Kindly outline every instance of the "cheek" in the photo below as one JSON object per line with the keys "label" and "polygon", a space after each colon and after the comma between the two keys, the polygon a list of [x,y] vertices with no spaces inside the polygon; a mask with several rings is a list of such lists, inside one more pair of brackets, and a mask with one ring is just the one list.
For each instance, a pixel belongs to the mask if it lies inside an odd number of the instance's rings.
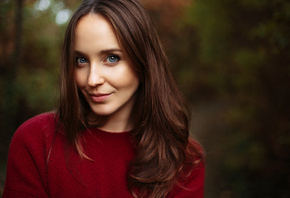
{"label": "cheek", "polygon": [[81,88],[79,87],[84,87],[86,85],[87,79],[87,72],[83,69],[75,69],[74,75],[75,79],[75,81],[78,87]]}
{"label": "cheek", "polygon": [[135,75],[129,74],[131,75],[124,76],[123,81],[124,82],[123,85],[124,88],[127,89],[128,92],[133,93],[136,91],[139,85],[139,80]]}
{"label": "cheek", "polygon": [[111,78],[114,82],[114,83],[117,87],[130,88],[128,89],[135,87],[137,86],[135,85],[139,85],[139,79],[137,77],[130,68],[126,67],[125,67],[118,69],[118,71],[112,72],[111,73],[112,78]]}

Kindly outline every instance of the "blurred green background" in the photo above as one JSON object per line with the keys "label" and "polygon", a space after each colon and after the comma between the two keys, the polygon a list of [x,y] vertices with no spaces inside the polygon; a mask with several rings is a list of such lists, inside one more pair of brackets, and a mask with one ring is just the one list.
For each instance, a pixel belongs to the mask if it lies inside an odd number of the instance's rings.
{"label": "blurred green background", "polygon": [[[290,47],[290,0],[142,0],[153,19],[169,57],[176,80],[192,108],[192,135],[202,143],[207,155],[206,162],[207,166],[205,192],[205,198],[290,198]],[[34,115],[55,109],[58,102],[58,82],[61,45],[68,19],[79,4],[81,0],[0,0],[0,160],[0,191],[4,188],[6,163],[9,145],[13,134],[20,124]]]}

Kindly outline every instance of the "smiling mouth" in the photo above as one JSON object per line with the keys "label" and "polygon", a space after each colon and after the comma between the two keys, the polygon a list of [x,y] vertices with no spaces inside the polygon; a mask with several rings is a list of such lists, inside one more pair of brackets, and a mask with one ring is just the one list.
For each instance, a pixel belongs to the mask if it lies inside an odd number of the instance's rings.
{"label": "smiling mouth", "polygon": [[106,101],[112,94],[113,93],[108,93],[110,94],[89,94],[90,98],[93,102],[98,102],[98,103]]}

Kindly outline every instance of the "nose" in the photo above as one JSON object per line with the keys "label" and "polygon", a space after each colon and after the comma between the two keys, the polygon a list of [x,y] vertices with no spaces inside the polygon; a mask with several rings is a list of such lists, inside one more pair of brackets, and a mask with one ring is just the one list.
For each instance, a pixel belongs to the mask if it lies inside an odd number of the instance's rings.
{"label": "nose", "polygon": [[95,87],[104,83],[105,82],[104,77],[101,70],[101,66],[100,68],[97,64],[92,64],[90,68],[90,72],[88,78],[88,85],[92,87]]}

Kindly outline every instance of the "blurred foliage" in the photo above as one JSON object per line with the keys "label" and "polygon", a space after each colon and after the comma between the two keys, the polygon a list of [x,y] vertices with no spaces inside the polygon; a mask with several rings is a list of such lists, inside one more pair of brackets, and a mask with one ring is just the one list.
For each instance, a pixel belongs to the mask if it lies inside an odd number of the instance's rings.
{"label": "blurred foliage", "polygon": [[[182,65],[184,72],[187,76],[186,81],[181,81],[186,88],[190,98],[200,101],[204,101],[207,94],[207,100],[221,100],[227,103],[228,108],[224,110],[224,119],[225,131],[217,131],[223,138],[224,142],[219,145],[222,151],[214,157],[218,158],[219,176],[218,189],[222,192],[232,192],[225,195],[221,193],[220,196],[241,197],[290,197],[290,172],[289,168],[290,156],[290,107],[288,103],[290,99],[290,10],[290,2],[286,0],[266,1],[260,1],[240,0],[236,1],[222,0],[218,1],[210,0],[195,0],[187,9],[182,23],[178,25],[180,32],[191,29],[193,37],[187,36],[183,44],[188,43],[188,54],[175,57],[179,63],[183,58],[188,66]],[[191,47],[192,43],[190,41],[194,42],[195,46]],[[208,93],[204,94],[207,89]]]}
{"label": "blurred foliage", "polygon": [[[195,107],[201,104],[208,104],[209,109],[220,103],[222,107],[218,116],[222,119],[206,123],[212,131],[207,131],[202,142],[209,153],[207,163],[214,171],[214,176],[207,175],[206,197],[218,197],[222,198],[231,197],[243,198],[260,197],[290,197],[290,154],[290,108],[288,104],[290,100],[290,2],[286,0],[238,0],[234,1],[226,0],[157,0],[142,0],[152,17],[171,62],[174,75],[185,96]],[[58,25],[55,21],[56,16],[61,10],[68,9],[73,10],[79,5],[79,0],[50,0],[50,5],[44,9],[37,9],[37,5],[43,0],[1,0],[0,5],[0,154],[2,160],[0,164],[5,162],[11,137],[16,129],[22,122],[36,114],[55,109],[57,105],[58,91],[58,76],[62,41],[66,24]],[[20,4],[22,20],[17,20],[17,13]]]}

